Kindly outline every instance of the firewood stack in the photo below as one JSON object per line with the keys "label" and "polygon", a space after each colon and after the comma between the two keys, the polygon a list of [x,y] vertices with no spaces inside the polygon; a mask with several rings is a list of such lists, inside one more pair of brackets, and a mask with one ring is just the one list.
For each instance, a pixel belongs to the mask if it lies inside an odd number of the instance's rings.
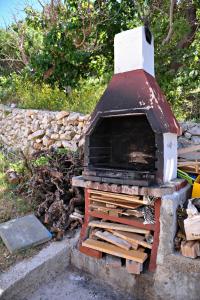
{"label": "firewood stack", "polygon": [[82,242],[82,246],[106,254],[106,262],[111,260],[113,265],[113,259],[116,263],[116,256],[118,259],[119,265],[121,266],[125,263],[127,271],[132,274],[139,274],[142,272],[144,263],[151,254],[153,239],[154,223],[154,202],[144,197],[106,192],[95,190],[88,190],[88,203],[89,215],[94,218],[86,225],[89,230],[89,234],[86,239]]}

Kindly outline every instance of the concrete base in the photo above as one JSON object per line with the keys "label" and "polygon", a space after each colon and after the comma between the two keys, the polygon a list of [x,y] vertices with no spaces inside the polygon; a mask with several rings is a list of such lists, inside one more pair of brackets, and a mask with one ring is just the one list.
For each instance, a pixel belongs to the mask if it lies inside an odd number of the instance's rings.
{"label": "concrete base", "polygon": [[95,259],[87,256],[79,252],[76,247],[80,233],[78,231],[74,239],[66,239],[61,242],[56,242],[52,243],[33,258],[20,263],[10,269],[7,273],[0,275],[0,300],[22,300],[39,287],[43,283],[47,282],[51,279],[64,272],[72,265],[80,270],[85,271],[93,275],[95,279],[101,279],[116,290],[120,290],[124,295],[124,299],[127,299],[129,295],[134,299],[141,300],[145,299],[152,300],[180,300],[184,299],[191,300],[199,300],[200,263],[200,259],[192,259],[184,257],[179,254],[174,253],[173,244],[173,240],[176,229],[176,210],[177,206],[182,204],[190,191],[190,187],[188,186],[180,191],[163,197],[162,202],[160,220],[161,224],[160,239],[157,261],[157,268],[155,273],[146,272],[139,275],[134,275],[130,274],[126,271],[125,267],[113,268],[107,265],[105,259]]}
{"label": "concrete base", "polygon": [[25,298],[39,287],[41,283],[47,282],[52,278],[62,273],[66,270],[70,263],[70,254],[71,250],[77,242],[79,235],[79,231],[74,239],[65,239],[61,242],[53,242],[48,246],[40,251],[37,255],[32,258],[23,261],[10,268],[6,273],[0,273],[0,300],[21,300]]}
{"label": "concrete base", "polygon": [[156,272],[152,273],[149,272],[138,275],[133,275],[127,273],[125,267],[117,268],[111,268],[106,265],[105,259],[98,260],[87,256],[81,253],[75,248],[78,241],[79,231],[72,240],[66,239],[61,242],[52,243],[33,258],[19,263],[15,266],[10,268],[8,272],[0,275],[0,300],[18,300],[29,299],[29,295],[39,288],[43,284],[48,282],[52,279],[67,271],[71,265],[94,276],[95,279],[100,279],[117,290],[124,294],[124,299],[130,298],[141,300],[145,299],[152,300],[180,300],[184,299],[191,300],[199,300],[200,259],[193,260],[179,255],[173,254],[166,257],[166,262],[162,265],[158,265]]}

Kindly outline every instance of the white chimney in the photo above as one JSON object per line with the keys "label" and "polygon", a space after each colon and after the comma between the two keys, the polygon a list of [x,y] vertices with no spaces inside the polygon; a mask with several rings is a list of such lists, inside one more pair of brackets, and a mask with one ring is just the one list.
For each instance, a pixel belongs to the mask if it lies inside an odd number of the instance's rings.
{"label": "white chimney", "polygon": [[115,35],[114,44],[114,74],[141,69],[145,70],[145,71],[154,76],[154,48],[153,37],[148,29],[143,26],[134,29],[128,30]]}

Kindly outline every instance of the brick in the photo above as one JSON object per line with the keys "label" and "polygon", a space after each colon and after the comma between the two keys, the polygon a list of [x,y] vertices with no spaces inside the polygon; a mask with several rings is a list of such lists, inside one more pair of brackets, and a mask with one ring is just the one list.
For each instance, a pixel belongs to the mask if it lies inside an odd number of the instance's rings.
{"label": "brick", "polygon": [[79,247],[79,251],[82,253],[86,255],[97,259],[101,259],[102,257],[102,252],[96,250],[80,245]]}
{"label": "brick", "polygon": [[113,268],[121,268],[122,265],[121,258],[119,257],[107,254],[106,257],[106,265]]}
{"label": "brick", "polygon": [[143,268],[143,264],[130,260],[126,259],[126,269],[128,273],[135,274],[140,274],[142,272]]}

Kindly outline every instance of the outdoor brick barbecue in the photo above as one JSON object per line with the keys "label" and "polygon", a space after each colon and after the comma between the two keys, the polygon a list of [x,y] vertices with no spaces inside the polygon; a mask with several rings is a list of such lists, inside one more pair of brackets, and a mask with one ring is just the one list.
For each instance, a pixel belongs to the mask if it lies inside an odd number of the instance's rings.
{"label": "outdoor brick barbecue", "polygon": [[156,183],[161,184],[170,180],[176,178],[177,160],[177,136],[180,132],[179,126],[154,76],[153,40],[149,31],[143,27],[141,27],[118,34],[115,38],[115,74],[97,105],[91,117],[90,125],[86,133],[85,152],[85,161],[84,178],[88,180],[94,180],[102,182],[109,182],[123,184],[143,185],[144,186]]}
{"label": "outdoor brick barbecue", "polygon": [[[115,56],[115,74],[97,105],[92,115],[85,139],[85,160],[83,176],[73,178],[73,185],[85,188],[85,220],[82,228],[79,246],[79,250],[86,254],[100,259],[103,253],[115,255],[126,259],[126,265],[128,266],[127,256],[132,255],[133,265],[137,269],[138,275],[143,269],[143,263],[147,259],[147,267],[153,272],[156,268],[157,257],[160,235],[160,222],[162,223],[160,212],[160,208],[165,195],[175,198],[174,207],[186,200],[186,192],[181,193],[186,184],[185,180],[177,180],[177,137],[180,133],[180,128],[154,76],[154,54],[153,37],[148,28],[138,26],[138,28],[120,33],[115,36],[114,48]],[[112,239],[112,234],[125,237],[120,230],[129,231],[128,236],[129,243],[133,235],[136,240],[136,246],[132,242],[132,250],[121,253],[120,249],[93,237],[105,236]],[[176,229],[173,221],[170,239],[173,240]],[[149,236],[153,240],[148,244]],[[127,267],[128,273],[131,268]],[[142,244],[143,248],[137,246]],[[119,249],[119,255],[116,254]]]}

